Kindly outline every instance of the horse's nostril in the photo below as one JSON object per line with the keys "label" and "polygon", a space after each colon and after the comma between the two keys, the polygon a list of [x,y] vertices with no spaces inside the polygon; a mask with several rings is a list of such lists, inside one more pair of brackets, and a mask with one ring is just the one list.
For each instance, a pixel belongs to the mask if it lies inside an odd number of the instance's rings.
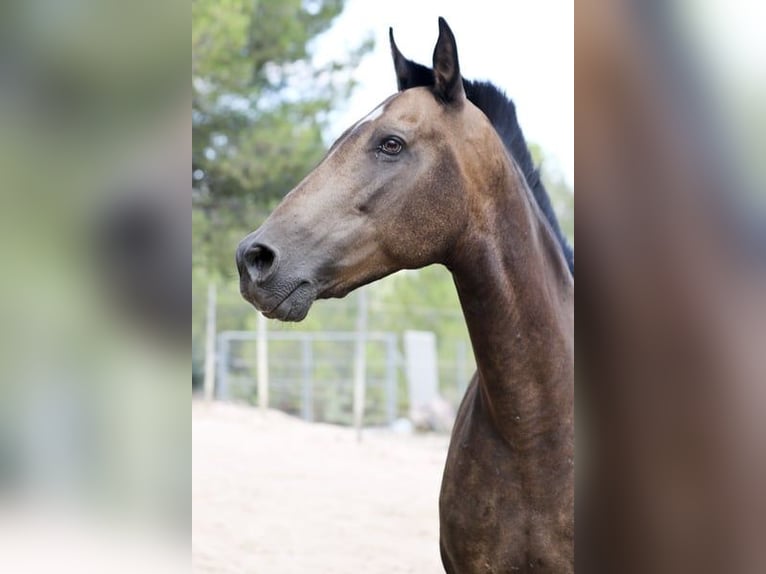
{"label": "horse's nostril", "polygon": [[245,252],[243,257],[246,268],[254,281],[266,279],[274,264],[275,258],[275,252],[268,247],[262,244],[256,244],[249,247]]}

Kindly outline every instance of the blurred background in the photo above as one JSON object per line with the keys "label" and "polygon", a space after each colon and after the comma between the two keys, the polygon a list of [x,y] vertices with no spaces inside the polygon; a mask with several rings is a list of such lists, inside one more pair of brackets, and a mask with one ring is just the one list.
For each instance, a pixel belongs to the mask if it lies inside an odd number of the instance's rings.
{"label": "blurred background", "polygon": [[677,1],[665,3],[586,0],[578,2],[575,20],[577,215],[578,256],[577,339],[577,570],[589,572],[765,572],[766,552],[757,532],[766,532],[766,507],[762,490],[766,480],[766,354],[766,179],[764,169],[766,103],[766,38],[759,29],[765,10],[760,2]]}
{"label": "blurred background", "polygon": [[171,572],[188,568],[190,432],[188,402],[188,354],[190,238],[188,165],[190,152],[188,70],[189,4],[176,2],[62,1],[5,1],[0,8],[0,314],[0,570],[4,572]]}

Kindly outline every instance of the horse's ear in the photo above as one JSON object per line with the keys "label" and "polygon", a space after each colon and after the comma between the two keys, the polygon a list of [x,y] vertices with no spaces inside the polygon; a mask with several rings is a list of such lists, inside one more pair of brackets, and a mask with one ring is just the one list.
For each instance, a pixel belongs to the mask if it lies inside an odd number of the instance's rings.
{"label": "horse's ear", "polygon": [[434,75],[431,69],[404,57],[398,48],[395,42],[392,28],[389,28],[389,37],[392,57],[397,78],[397,86],[399,91],[422,86],[434,86]]}
{"label": "horse's ear", "polygon": [[433,58],[434,92],[440,99],[446,102],[453,102],[461,99],[465,96],[459,66],[455,37],[444,19],[439,17],[439,36],[434,51]]}
{"label": "horse's ear", "polygon": [[392,28],[390,26],[389,31],[389,36],[391,52],[397,79],[398,90],[401,91],[410,87],[410,67],[409,62],[400,52],[395,42]]}

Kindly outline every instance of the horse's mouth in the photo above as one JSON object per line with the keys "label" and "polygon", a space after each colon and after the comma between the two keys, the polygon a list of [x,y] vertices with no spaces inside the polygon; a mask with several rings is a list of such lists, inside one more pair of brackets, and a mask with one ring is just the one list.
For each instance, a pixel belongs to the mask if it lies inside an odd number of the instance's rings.
{"label": "horse's mouth", "polygon": [[268,310],[264,310],[255,300],[247,299],[268,318],[295,322],[303,320],[306,316],[311,306],[316,298],[316,289],[308,282],[304,281],[297,285],[290,291],[277,303]]}

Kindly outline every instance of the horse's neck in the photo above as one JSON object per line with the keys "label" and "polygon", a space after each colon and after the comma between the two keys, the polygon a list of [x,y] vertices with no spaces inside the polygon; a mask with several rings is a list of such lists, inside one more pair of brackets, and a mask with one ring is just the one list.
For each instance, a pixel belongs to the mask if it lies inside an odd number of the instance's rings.
{"label": "horse's neck", "polygon": [[558,450],[566,457],[571,457],[573,446],[573,282],[556,240],[537,208],[519,170],[509,163],[503,189],[487,194],[492,200],[477,203],[473,224],[456,251],[456,257],[450,264],[471,338],[479,373],[480,389],[496,429],[515,449],[537,451],[541,448]]}

